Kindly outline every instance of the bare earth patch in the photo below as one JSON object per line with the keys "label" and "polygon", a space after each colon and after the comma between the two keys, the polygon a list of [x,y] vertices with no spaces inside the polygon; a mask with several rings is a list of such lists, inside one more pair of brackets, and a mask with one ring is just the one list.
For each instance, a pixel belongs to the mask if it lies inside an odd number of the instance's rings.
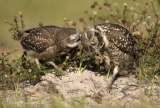
{"label": "bare earth patch", "polygon": [[41,77],[42,81],[38,83],[35,85],[28,84],[23,85],[24,87],[20,89],[24,89],[24,93],[33,103],[33,101],[37,101],[39,99],[46,99],[48,104],[50,100],[50,99],[54,97],[55,99],[57,96],[61,96],[65,103],[69,104],[70,102],[71,104],[72,99],[76,100],[77,102],[83,99],[85,99],[85,103],[89,106],[94,107],[101,107],[102,105],[107,103],[112,105],[119,104],[123,106],[128,106],[132,103],[136,103],[141,104],[142,99],[144,99],[148,101],[149,102],[153,103],[153,102],[157,104],[156,101],[160,102],[160,86],[157,84],[149,84],[143,83],[137,80],[136,78],[132,77],[120,77],[116,80],[112,86],[112,90],[109,94],[106,89],[108,81],[105,81],[105,76],[101,75],[95,75],[95,73],[91,71],[87,70],[86,70],[81,74],[76,73],[78,72],[66,72],[66,75],[59,77],[52,73],[48,73],[44,76]]}

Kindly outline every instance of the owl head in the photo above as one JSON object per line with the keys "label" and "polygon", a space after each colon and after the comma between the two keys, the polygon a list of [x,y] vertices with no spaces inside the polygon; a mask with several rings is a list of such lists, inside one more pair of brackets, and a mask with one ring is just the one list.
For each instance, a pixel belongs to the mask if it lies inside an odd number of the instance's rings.
{"label": "owl head", "polygon": [[55,37],[57,38],[56,42],[61,42],[56,44],[58,44],[62,47],[60,48],[66,48],[66,47],[70,48],[74,48],[75,47],[79,44],[81,43],[80,36],[81,38],[81,34],[74,28],[63,28],[62,30],[58,31]]}
{"label": "owl head", "polygon": [[83,49],[88,52],[94,52],[98,49],[99,43],[98,36],[99,38],[98,34],[99,35],[94,29],[95,28],[90,28],[88,29],[83,33],[81,37]]}

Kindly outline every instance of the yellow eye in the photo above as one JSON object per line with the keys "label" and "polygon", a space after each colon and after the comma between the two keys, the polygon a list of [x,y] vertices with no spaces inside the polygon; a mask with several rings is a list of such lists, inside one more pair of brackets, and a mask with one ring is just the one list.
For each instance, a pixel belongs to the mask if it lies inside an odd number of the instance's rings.
{"label": "yellow eye", "polygon": [[93,41],[89,43],[92,45],[96,45],[96,42]]}

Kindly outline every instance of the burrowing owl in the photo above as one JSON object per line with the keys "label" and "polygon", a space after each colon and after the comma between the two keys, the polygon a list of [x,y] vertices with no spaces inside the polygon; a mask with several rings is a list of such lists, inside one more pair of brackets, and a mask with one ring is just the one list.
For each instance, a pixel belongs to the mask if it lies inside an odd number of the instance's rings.
{"label": "burrowing owl", "polygon": [[85,31],[81,38],[83,47],[88,51],[93,52],[93,51],[97,53],[101,54],[104,60],[105,64],[106,65],[110,66],[110,62],[113,62],[114,66],[113,74],[109,79],[110,83],[109,81],[108,90],[112,89],[111,88],[111,84],[112,85],[115,78],[115,77],[119,71],[119,66],[122,62],[127,61],[134,60],[135,54],[135,50],[133,37],[131,33],[125,28],[119,25],[106,23],[104,24],[98,24],[91,28]]}
{"label": "burrowing owl", "polygon": [[52,59],[56,57],[56,56],[62,52],[70,50],[72,48],[77,46],[80,42],[80,35],[78,31],[74,28],[61,28],[56,26],[52,26],[53,25],[49,26],[43,26],[35,28],[30,29],[25,31],[26,33],[30,33],[28,35],[23,38],[22,37],[21,44],[22,46],[25,50],[28,56],[30,56],[34,58],[36,63],[38,66],[39,68],[39,59],[46,61],[50,64],[56,68],[58,68],[54,62],[52,62]]}

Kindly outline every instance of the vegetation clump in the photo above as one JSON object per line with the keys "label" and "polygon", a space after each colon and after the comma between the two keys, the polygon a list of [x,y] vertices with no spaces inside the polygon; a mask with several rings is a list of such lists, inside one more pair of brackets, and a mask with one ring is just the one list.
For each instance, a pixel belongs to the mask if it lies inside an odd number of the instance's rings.
{"label": "vegetation clump", "polygon": [[[133,6],[129,7],[127,3],[123,3],[123,6],[117,6],[120,4],[116,3],[112,4],[106,0],[102,5],[97,1],[93,2],[90,7],[91,10],[85,10],[84,13],[87,17],[79,17],[79,23],[66,18],[63,19],[67,27],[71,26],[76,28],[80,22],[83,26],[83,30],[85,30],[89,27],[99,23],[114,23],[123,26],[129,30],[132,34],[136,43],[135,47],[137,48],[137,55],[138,57],[137,62],[137,66],[134,71],[136,75],[139,79],[144,79],[146,78],[153,79],[160,74],[160,35],[160,21],[159,14],[156,10],[154,4],[152,0],[145,2],[143,6],[140,6],[138,0],[133,0]],[[0,81],[5,83],[0,84],[7,84],[7,81],[15,82],[16,81],[26,81],[24,80],[36,81],[40,80],[40,76],[44,74],[44,72],[50,72],[51,68],[46,65],[42,65],[41,70],[36,67],[34,62],[29,58],[24,55],[23,56],[12,61],[8,60],[9,55],[15,51],[7,52],[8,53],[2,52],[0,58],[0,71],[3,71],[1,77]],[[94,54],[90,55],[91,56],[86,57],[83,51],[83,47],[80,45],[79,47],[74,49],[68,53],[64,53],[60,55],[54,59],[55,63],[65,69],[69,67],[77,67],[80,73],[85,69],[83,68],[91,69],[97,72],[104,72],[104,67],[103,63],[98,55]],[[11,33],[14,40],[20,40],[24,35],[25,26],[23,18],[24,17],[20,11],[19,14],[15,14],[14,17],[13,23],[11,23],[6,20],[5,19],[5,23],[7,23],[12,27],[8,30]],[[58,76],[64,74],[57,71],[55,72]],[[10,77],[9,79],[6,77]]]}

